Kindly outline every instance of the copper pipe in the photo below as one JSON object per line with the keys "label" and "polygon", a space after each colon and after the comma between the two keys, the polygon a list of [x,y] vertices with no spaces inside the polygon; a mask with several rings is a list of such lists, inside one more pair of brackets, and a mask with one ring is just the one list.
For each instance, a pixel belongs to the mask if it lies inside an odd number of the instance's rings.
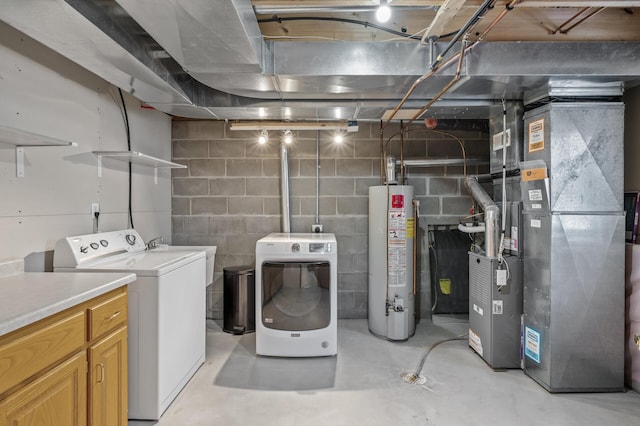
{"label": "copper pipe", "polygon": [[382,126],[383,122],[381,119],[380,123],[381,127],[379,132],[380,138],[380,185],[384,184],[386,175],[386,154],[384,146],[383,132],[383,128]]}
{"label": "copper pipe", "polygon": [[404,105],[410,96],[415,90],[419,84],[429,77],[434,74],[438,71],[447,67],[457,59],[459,53],[454,55],[450,58],[438,66],[420,77],[415,81],[401,100],[399,104],[392,110],[390,117],[385,121],[381,127],[381,132],[387,127],[400,108]]}
{"label": "copper pipe", "polygon": [[482,41],[487,34],[487,33],[491,31],[504,17],[509,12],[513,9],[518,0],[512,0],[510,3],[506,4],[503,10],[489,25],[477,39],[476,41]]}
{"label": "copper pipe", "polygon": [[579,16],[585,12],[590,9],[590,7],[587,7],[583,8],[578,12],[570,18],[564,22],[554,30],[549,33],[555,35],[559,30],[562,34],[563,32],[562,31],[563,27],[567,25]]}
{"label": "copper pipe", "polygon": [[415,298],[417,291],[417,277],[416,279],[417,271],[417,243],[418,235],[417,237],[418,223],[418,207],[415,198],[412,202],[414,209],[414,232],[413,234],[414,238],[413,247],[413,294]]}
{"label": "copper pipe", "polygon": [[464,53],[466,49],[465,45],[466,43],[464,40],[462,43],[462,47],[458,55],[458,63],[457,67],[456,72],[453,79],[433,98],[417,113],[410,119],[406,125],[402,126],[401,130],[403,130],[414,121],[418,118],[426,111],[445,93],[459,80],[463,62],[464,58]]}
{"label": "copper pipe", "polygon": [[[405,184],[405,180],[404,155],[404,131],[401,131],[400,136],[400,185],[404,185]],[[401,119],[400,124],[402,130],[403,128],[403,122]]]}
{"label": "copper pipe", "polygon": [[[392,111],[390,115],[381,127],[380,132],[383,132],[400,109],[406,102],[410,96],[415,90],[419,84],[440,70],[445,68],[452,64],[459,56],[463,52],[461,51],[428,72],[418,78],[412,85],[408,91],[403,97],[400,102]],[[513,9],[518,0],[512,0],[505,8],[491,23],[483,33],[471,44],[464,49],[464,52],[467,52],[474,48],[486,35],[491,30],[502,20],[507,13]]]}
{"label": "copper pipe", "polygon": [[562,34],[566,34],[571,30],[589,18],[601,12],[606,8],[604,7],[600,7],[580,20],[570,27],[563,31],[561,31]]}

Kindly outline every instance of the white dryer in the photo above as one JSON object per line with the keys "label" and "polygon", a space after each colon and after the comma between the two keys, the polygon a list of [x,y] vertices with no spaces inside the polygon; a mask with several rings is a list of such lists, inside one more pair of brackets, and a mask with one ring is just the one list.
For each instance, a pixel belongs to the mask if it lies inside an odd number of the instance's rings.
{"label": "white dryer", "polygon": [[255,299],[256,311],[256,351],[258,355],[289,357],[333,356],[337,354],[337,244],[334,234],[319,234],[273,233],[258,241],[256,247]]}
{"label": "white dryer", "polygon": [[137,275],[136,281],[129,285],[128,325],[128,419],[142,419],[157,420],[197,370],[204,363],[206,342],[205,281],[206,268],[204,251],[171,251],[147,250],[143,240],[134,229],[68,237],[58,241],[54,253],[54,272],[131,272]]}

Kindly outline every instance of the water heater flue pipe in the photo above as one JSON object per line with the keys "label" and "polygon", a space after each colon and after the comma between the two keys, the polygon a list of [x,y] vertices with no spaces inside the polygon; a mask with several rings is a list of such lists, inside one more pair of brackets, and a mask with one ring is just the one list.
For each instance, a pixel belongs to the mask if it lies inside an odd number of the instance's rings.
{"label": "water heater flue pipe", "polygon": [[475,176],[470,176],[465,179],[465,184],[470,194],[473,198],[481,207],[485,215],[485,248],[487,257],[495,258],[498,254],[499,238],[499,231],[500,211],[498,207],[492,199],[482,187]]}

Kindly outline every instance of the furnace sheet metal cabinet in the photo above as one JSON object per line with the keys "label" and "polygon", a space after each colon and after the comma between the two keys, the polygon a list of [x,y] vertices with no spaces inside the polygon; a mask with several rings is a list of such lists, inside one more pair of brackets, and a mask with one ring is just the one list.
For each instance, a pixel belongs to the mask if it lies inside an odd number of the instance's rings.
{"label": "furnace sheet metal cabinet", "polygon": [[524,365],[526,373],[548,390],[554,392],[620,391],[624,385],[624,237],[625,218],[623,211],[623,104],[614,102],[560,103],[549,104],[525,113],[525,164],[534,164],[532,168],[523,166],[522,179],[524,262]]}
{"label": "furnace sheet metal cabinet", "polygon": [[507,285],[499,288],[496,284],[496,271],[498,267],[498,259],[470,252],[469,257],[469,277],[470,295],[469,318],[469,344],[493,369],[520,368],[520,339],[522,304],[522,259],[514,256],[505,257],[508,266],[510,278]]}

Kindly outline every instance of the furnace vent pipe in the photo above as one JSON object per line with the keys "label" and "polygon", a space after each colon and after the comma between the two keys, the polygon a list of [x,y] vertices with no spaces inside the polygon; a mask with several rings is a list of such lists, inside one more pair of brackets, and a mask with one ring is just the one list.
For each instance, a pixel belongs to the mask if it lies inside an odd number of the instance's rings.
{"label": "furnace vent pipe", "polygon": [[497,257],[499,241],[499,229],[500,211],[498,207],[495,203],[482,187],[475,176],[470,176],[465,179],[465,184],[471,196],[481,207],[485,215],[485,248],[487,257],[493,258]]}
{"label": "furnace vent pipe", "polygon": [[283,141],[281,144],[281,193],[282,215],[282,221],[281,225],[283,233],[290,233],[290,218],[289,187],[289,178],[288,155],[288,145]]}

